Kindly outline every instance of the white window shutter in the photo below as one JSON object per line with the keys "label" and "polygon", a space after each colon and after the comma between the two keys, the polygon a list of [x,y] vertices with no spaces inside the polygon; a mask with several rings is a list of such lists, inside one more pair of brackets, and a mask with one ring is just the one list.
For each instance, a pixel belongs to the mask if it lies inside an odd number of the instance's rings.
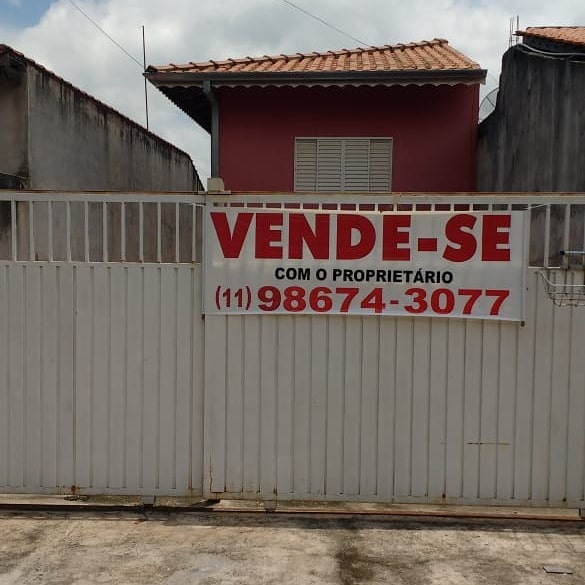
{"label": "white window shutter", "polygon": [[342,140],[338,139],[330,139],[324,140],[320,139],[317,144],[317,191],[339,191],[343,190],[342,185]]}
{"label": "white window shutter", "polygon": [[392,164],[392,138],[297,138],[295,142],[295,191],[316,191],[339,192],[345,191],[384,192],[391,192]]}
{"label": "white window shutter", "polygon": [[317,139],[297,139],[295,146],[295,191],[317,191]]}
{"label": "white window shutter", "polygon": [[370,142],[370,158],[369,181],[369,191],[380,192],[391,192],[392,162],[392,139],[372,139]]}
{"label": "white window shutter", "polygon": [[369,191],[369,139],[347,139],[345,142],[343,182],[343,191]]}

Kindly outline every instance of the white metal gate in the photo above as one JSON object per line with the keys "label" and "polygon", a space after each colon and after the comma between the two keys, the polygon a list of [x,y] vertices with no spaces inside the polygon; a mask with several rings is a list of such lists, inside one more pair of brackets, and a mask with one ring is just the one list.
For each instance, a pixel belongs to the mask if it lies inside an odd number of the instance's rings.
{"label": "white metal gate", "polygon": [[[205,330],[205,494],[215,497],[311,500],[349,500],[383,502],[439,502],[584,507],[585,495],[585,307],[555,307],[539,281],[538,268],[530,267],[527,275],[525,324],[440,318],[371,316],[207,316]],[[477,197],[404,196],[386,197],[360,197],[358,209],[372,211],[525,209],[532,217],[530,256],[536,266],[554,266],[563,262],[559,250],[584,249],[584,197]],[[324,196],[307,198],[288,197],[282,206],[329,209],[351,208],[356,199]],[[272,196],[214,197],[215,205],[279,208]],[[583,264],[567,273],[583,284]]]}
{"label": "white metal gate", "polygon": [[[409,204],[421,209],[524,208],[533,203],[531,259],[536,266],[528,269],[526,324],[435,318],[335,316],[201,316],[200,214],[203,197],[94,194],[72,195],[9,193],[0,204],[0,492],[203,495],[236,498],[480,503],[585,507],[585,308],[554,307],[538,279],[538,267],[559,265],[558,249],[583,249],[585,197],[360,197],[360,208],[408,209]],[[208,196],[208,204],[265,206],[292,205],[352,205],[348,197],[258,196]],[[569,272],[581,277],[582,267]]]}
{"label": "white metal gate", "polygon": [[584,507],[585,309],[555,307],[546,296],[533,270],[528,279],[527,325],[427,318],[345,317],[206,317],[206,349],[215,359],[206,361],[206,471],[211,490],[222,495],[269,499],[332,499],[373,501],[480,502]]}
{"label": "white metal gate", "polygon": [[201,317],[199,248],[197,208],[202,198],[181,196],[13,194],[4,206],[0,246],[0,461],[0,491],[42,493],[69,492],[131,494],[198,494],[202,493],[203,395],[203,322]]}

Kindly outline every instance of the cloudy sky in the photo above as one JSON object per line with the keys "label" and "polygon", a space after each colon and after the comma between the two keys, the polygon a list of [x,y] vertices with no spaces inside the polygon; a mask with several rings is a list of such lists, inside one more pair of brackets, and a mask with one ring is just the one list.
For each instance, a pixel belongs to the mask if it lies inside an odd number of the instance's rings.
{"label": "cloudy sky", "polygon": [[[488,79],[481,96],[497,86],[501,57],[508,47],[511,17],[519,16],[521,29],[531,26],[585,25],[585,2],[581,0],[558,0],[554,3],[528,0],[295,0],[293,4],[330,23],[330,27],[302,12],[286,0],[37,0],[0,0],[0,42],[11,46],[141,124],[145,124],[144,85],[142,74],[142,26],[146,27],[146,64],[163,64],[268,54],[304,52],[356,47],[360,44],[381,45],[444,38],[453,46],[488,69]],[[189,153],[204,180],[210,174],[209,136],[149,84],[150,129]],[[88,16],[136,60],[131,58],[95,27]]]}

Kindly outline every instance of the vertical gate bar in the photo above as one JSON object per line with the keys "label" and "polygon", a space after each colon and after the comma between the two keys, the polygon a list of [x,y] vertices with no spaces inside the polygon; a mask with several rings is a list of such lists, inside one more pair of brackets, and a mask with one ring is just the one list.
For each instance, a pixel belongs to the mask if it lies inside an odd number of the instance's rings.
{"label": "vertical gate bar", "polygon": [[[533,204],[528,202],[526,209],[527,216],[526,223],[527,223],[525,239],[526,253],[526,257],[525,261],[527,267],[531,265],[532,259],[532,234],[533,212]],[[524,314],[525,309],[524,307],[523,314]],[[525,307],[525,300],[524,305]],[[525,278],[526,281],[526,275]]]}
{"label": "vertical gate bar", "polygon": [[[583,243],[584,241],[583,247],[584,245],[583,250],[585,250],[585,219],[584,217],[583,234]],[[581,261],[584,266],[585,266],[585,256],[583,256]],[[585,204],[580,207],[585,208]],[[585,210],[584,208],[584,212],[585,214]]]}
{"label": "vertical gate bar", "polygon": [[179,264],[180,254],[180,249],[179,230],[180,216],[179,209],[180,211],[179,202],[176,202],[175,205],[175,262]]}
{"label": "vertical gate bar", "polygon": [[197,238],[196,229],[196,221],[197,203],[192,204],[192,247],[191,262],[196,262],[196,242]]}
{"label": "vertical gate bar", "polygon": [[427,465],[428,497],[441,498],[446,492],[447,440],[447,433],[449,406],[455,407],[449,400],[448,387],[454,380],[453,371],[449,369],[448,363],[449,335],[449,325],[447,321],[440,320],[442,322],[432,321],[430,329],[430,340],[429,373],[426,399],[428,406],[428,413],[427,418],[428,424]]}
{"label": "vertical gate bar", "polygon": [[126,209],[125,202],[122,200],[121,204],[120,223],[121,221],[120,230],[121,262],[126,262]]}
{"label": "vertical gate bar", "polygon": [[161,203],[159,200],[157,203],[157,253],[157,262],[160,263],[162,262],[162,220]]}
{"label": "vertical gate bar", "polygon": [[[563,250],[570,250],[570,231],[571,209],[571,204],[567,203],[565,206],[564,220],[563,241]],[[569,265],[569,260],[568,256],[564,255],[562,260],[563,266],[568,267]]]}
{"label": "vertical gate bar", "polygon": [[102,203],[102,262],[108,262],[108,220],[107,213],[108,211],[107,204],[104,200]]}
{"label": "vertical gate bar", "polygon": [[545,225],[544,244],[544,258],[543,256],[544,268],[549,266],[550,240],[551,205],[546,203]]}
{"label": "vertical gate bar", "polygon": [[84,200],[84,261],[89,263],[89,211],[88,202]]}
{"label": "vertical gate bar", "polygon": [[69,263],[72,259],[71,246],[71,201],[67,199],[66,204],[66,259]]}
{"label": "vertical gate bar", "polygon": [[17,216],[16,218],[17,208],[16,201],[12,199],[11,204],[11,256],[13,261],[16,261],[18,256],[17,253]]}
{"label": "vertical gate bar", "polygon": [[139,201],[138,206],[139,204],[139,260],[142,264],[144,261],[144,216],[143,201]]}
{"label": "vertical gate bar", "polygon": [[52,217],[53,203],[50,199],[48,202],[47,200],[48,207],[47,211],[48,237],[48,257],[49,263],[53,261],[54,252],[53,237],[53,222]]}
{"label": "vertical gate bar", "polygon": [[34,205],[33,201],[29,201],[29,259],[34,262],[35,258],[35,249],[34,226]]}

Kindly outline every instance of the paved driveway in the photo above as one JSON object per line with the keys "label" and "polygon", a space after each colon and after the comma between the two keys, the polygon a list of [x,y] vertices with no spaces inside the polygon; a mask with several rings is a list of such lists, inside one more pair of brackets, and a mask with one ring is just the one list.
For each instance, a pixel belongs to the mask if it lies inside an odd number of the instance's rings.
{"label": "paved driveway", "polygon": [[[0,510],[0,585],[76,584],[163,584],[167,585],[240,584],[337,584],[378,583],[403,585],[438,584],[535,584],[568,585],[585,583],[585,521],[475,519],[428,517],[263,513],[247,511],[161,511],[155,510],[64,509],[54,511]],[[571,570],[572,574],[546,573],[544,565]]]}

